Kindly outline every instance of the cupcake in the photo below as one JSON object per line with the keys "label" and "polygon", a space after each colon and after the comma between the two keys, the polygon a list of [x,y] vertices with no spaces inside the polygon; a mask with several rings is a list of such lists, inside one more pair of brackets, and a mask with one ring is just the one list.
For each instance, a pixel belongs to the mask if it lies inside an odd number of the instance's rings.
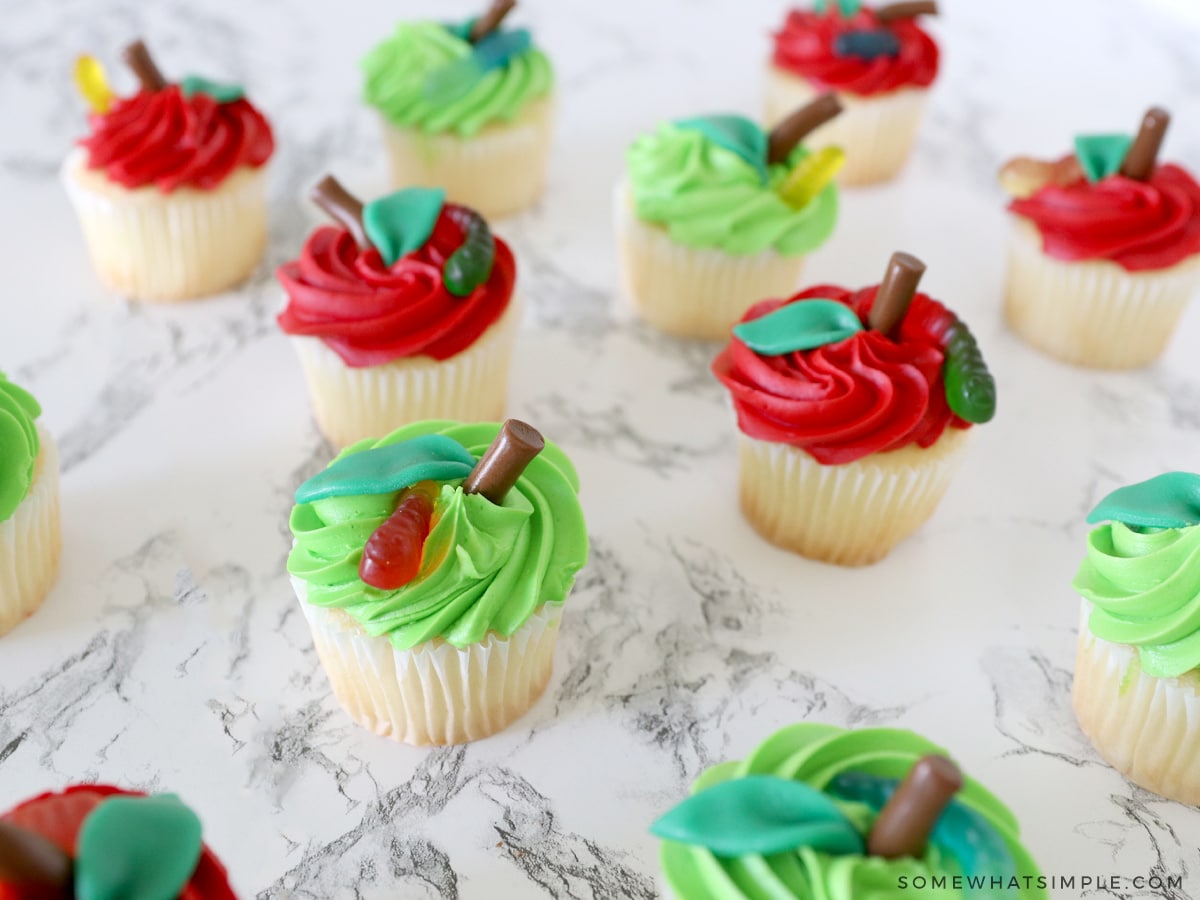
{"label": "cupcake", "polygon": [[543,190],[554,122],[553,73],[548,57],[534,46],[528,29],[504,29],[500,24],[516,0],[496,0],[484,15],[451,25],[429,21],[400,24],[392,35],[371,50],[362,63],[366,78],[365,99],[380,114],[394,187],[437,186],[444,188],[450,201],[474,207],[489,219],[512,214],[532,206]]}
{"label": "cupcake", "polygon": [[1001,170],[1001,184],[1013,199],[1008,208],[1014,213],[1004,314],[1011,328],[1033,347],[1068,363],[1099,368],[1122,369],[1147,365],[1161,354],[1200,280],[1200,186],[1182,167],[1155,161],[1170,117],[1163,109],[1149,110],[1135,139],[1124,135],[1078,136],[1074,155],[1050,163],[1022,157],[1011,161]]}
{"label": "cupcake", "polygon": [[40,900],[72,898],[83,900],[236,900],[222,865],[201,841],[202,827],[194,812],[173,795],[150,796],[100,784],[79,784],[25,801],[0,817],[0,900]]}
{"label": "cupcake", "polygon": [[722,763],[703,772],[692,787],[692,795],[653,824],[650,832],[663,840],[660,858],[665,884],[674,900],[727,900],[762,897],[834,900],[902,895],[1037,900],[1047,899],[1046,880],[1019,839],[1019,826],[1013,814],[985,788],[964,776],[940,748],[911,731],[888,729],[845,730],[825,724],[799,723],[773,734],[744,761]]}
{"label": "cupcake", "polygon": [[752,121],[736,115],[713,115],[675,121],[636,141],[627,152],[628,176],[615,191],[615,226],[625,290],[640,315],[654,327],[678,336],[713,339],[724,337],[748,307],[763,297],[790,293],[798,286],[805,256],[825,242],[832,232],[838,213],[837,190],[831,182],[844,158],[834,147],[812,154],[799,143],[809,131],[841,111],[836,98],[829,94],[802,108],[768,134]]}
{"label": "cupcake", "polygon": [[991,420],[995,407],[995,387],[968,327],[940,303],[915,291],[925,265],[905,253],[892,256],[883,284],[854,291],[828,284],[810,288],[788,299],[763,301],[749,310],[712,366],[714,374],[730,390],[739,428],[741,508],[748,521],[766,540],[807,557],[844,565],[861,565],[878,561],[933,513],[956,469],[971,425]]}
{"label": "cupcake", "polygon": [[1077,719],[1102,757],[1133,782],[1157,794],[1191,805],[1200,805],[1200,616],[1200,475],[1176,471],[1112,492],[1089,514],[1087,522],[1098,525],[1088,536],[1087,554],[1072,584],[1084,600],[1072,696]]}
{"label": "cupcake", "polygon": [[521,717],[543,693],[550,675],[563,604],[589,549],[574,469],[564,453],[526,424],[510,419],[504,423],[421,422],[347,448],[328,468],[299,487],[289,524],[295,539],[287,566],[321,660],[340,704],[355,722],[378,734],[416,745],[461,743],[488,737]]}
{"label": "cupcake", "polygon": [[11,630],[39,607],[56,579],[61,549],[59,511],[57,450],[49,435],[35,423],[42,410],[34,398],[0,372],[0,636]]}
{"label": "cupcake", "polygon": [[327,438],[338,448],[387,433],[403,424],[426,419],[498,420],[506,404],[510,358],[521,313],[514,296],[516,264],[509,246],[492,235],[484,218],[469,208],[445,202],[441,189],[409,188],[362,205],[330,177],[314,188],[313,199],[342,225],[315,229],[297,259],[280,267],[277,274],[288,296],[277,323],[291,337],[304,369],[316,421]]}
{"label": "cupcake", "polygon": [[773,54],[766,73],[766,117],[771,124],[822,92],[835,91],[845,108],[844,115],[815,131],[812,141],[816,146],[837,145],[845,151],[848,160],[839,177],[843,185],[861,185],[889,180],[897,175],[910,157],[926,104],[928,91],[938,74],[939,49],[932,37],[917,24],[916,16],[936,14],[935,2],[897,2],[873,10],[854,0],[817,0],[814,11],[792,10],[775,36]]}
{"label": "cupcake", "polygon": [[111,290],[140,301],[176,301],[217,293],[236,285],[254,272],[266,246],[265,164],[275,149],[271,129],[260,112],[245,99],[242,87],[191,75],[174,84],[166,81],[140,40],[126,49],[124,59],[140,80],[140,91],[129,97],[114,97],[97,61],[83,56],[75,67],[78,85],[91,106],[90,133],[65,160],[61,177],[78,215],[93,263],[102,282]]}

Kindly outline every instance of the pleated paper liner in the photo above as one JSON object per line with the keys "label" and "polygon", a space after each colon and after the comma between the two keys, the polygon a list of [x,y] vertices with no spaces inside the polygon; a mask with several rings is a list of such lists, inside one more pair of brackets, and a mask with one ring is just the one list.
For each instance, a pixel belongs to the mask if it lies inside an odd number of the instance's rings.
{"label": "pleated paper liner", "polygon": [[59,512],[59,461],[56,447],[48,433],[39,428],[40,450],[35,466],[35,476],[29,492],[10,518],[0,524],[0,635],[7,633],[36,611],[56,580],[61,552],[61,536]]}

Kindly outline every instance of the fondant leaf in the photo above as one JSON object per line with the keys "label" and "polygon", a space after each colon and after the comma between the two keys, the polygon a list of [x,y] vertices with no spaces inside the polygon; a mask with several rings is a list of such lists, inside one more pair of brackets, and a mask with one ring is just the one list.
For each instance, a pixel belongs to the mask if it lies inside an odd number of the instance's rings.
{"label": "fondant leaf", "polygon": [[811,298],[787,304],[762,317],[738,324],[733,330],[734,335],[756,353],[766,356],[776,356],[799,350],[807,350],[844,340],[864,329],[856,313],[844,304],[830,299]]}
{"label": "fondant leaf", "polygon": [[307,503],[331,497],[392,493],[424,480],[445,481],[465,478],[475,466],[476,458],[458,441],[440,434],[430,434],[404,441],[346,455],[336,460],[327,468],[299,486],[294,497],[297,503]]}
{"label": "fondant leaf", "polygon": [[1089,182],[1094,183],[1119,172],[1132,144],[1132,137],[1121,134],[1109,134],[1105,135],[1081,135],[1074,137],[1076,156]]}
{"label": "fondant leaf", "polygon": [[185,98],[189,98],[198,93],[203,93],[211,97],[218,103],[231,103],[244,97],[244,88],[239,84],[215,82],[201,76],[189,75],[179,81],[180,88]]}
{"label": "fondant leaf", "polygon": [[1117,489],[1106,496],[1091,512],[1087,518],[1087,523],[1096,524],[1108,520],[1120,522],[1130,527],[1177,529],[1200,524],[1200,475],[1179,471],[1163,474],[1142,482]]}
{"label": "fondant leaf", "polygon": [[367,204],[363,211],[363,223],[369,240],[381,255],[385,264],[391,266],[401,257],[422,247],[429,239],[444,204],[445,192],[442,188],[413,187],[394,192]]}
{"label": "fondant leaf", "polygon": [[743,116],[718,114],[684,119],[674,122],[677,128],[699,132],[715,144],[734,153],[753,166],[764,182],[768,180],[766,161],[768,146],[768,136],[758,124]]}
{"label": "fondant leaf", "polygon": [[893,58],[899,56],[901,49],[900,41],[891,30],[885,28],[848,31],[836,36],[833,42],[833,53],[839,57],[854,57],[869,61],[881,57]]}
{"label": "fondant leaf", "polygon": [[[526,28],[491,32],[473,45],[472,53],[468,56],[431,71],[427,76],[422,87],[423,94],[429,102],[441,105],[453,102],[467,93],[490,71],[506,66],[511,59],[532,48],[532,36]],[[466,40],[472,23],[468,21],[465,32],[460,32],[451,26],[452,31]]]}
{"label": "fondant leaf", "polygon": [[[861,7],[861,0],[836,0],[837,7],[843,16],[847,17],[851,17],[858,13]],[[829,0],[814,0],[814,3],[816,11],[823,14],[829,9]]]}
{"label": "fondant leaf", "polygon": [[717,856],[733,857],[782,853],[806,846],[830,854],[838,855],[864,852],[862,837],[835,803],[824,794],[805,783],[768,775],[754,775],[719,783],[691,796],[656,821],[650,828],[651,833],[666,840],[704,847]]}

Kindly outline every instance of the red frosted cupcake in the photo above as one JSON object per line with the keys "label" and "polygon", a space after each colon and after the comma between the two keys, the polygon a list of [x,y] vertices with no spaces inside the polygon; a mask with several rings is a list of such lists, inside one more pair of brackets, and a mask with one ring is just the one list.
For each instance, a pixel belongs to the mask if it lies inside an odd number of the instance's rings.
{"label": "red frosted cupcake", "polygon": [[937,13],[935,2],[898,2],[875,9],[863,5],[857,0],[818,0],[813,10],[790,10],[782,28],[775,35],[773,52],[766,74],[766,118],[770,125],[823,92],[836,91],[846,111],[822,127],[813,136],[814,145],[838,145],[846,152],[846,163],[839,177],[843,185],[864,184],[888,180],[897,174],[910,156],[926,103],[928,91],[938,74],[940,52],[933,38],[916,22],[916,16]]}

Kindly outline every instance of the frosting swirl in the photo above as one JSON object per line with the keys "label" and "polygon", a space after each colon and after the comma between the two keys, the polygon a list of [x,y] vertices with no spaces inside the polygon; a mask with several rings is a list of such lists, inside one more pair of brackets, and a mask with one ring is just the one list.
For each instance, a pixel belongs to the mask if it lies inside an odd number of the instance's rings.
{"label": "frosting swirl", "polygon": [[1158,530],[1142,530],[1117,522],[1108,522],[1089,533],[1087,553],[1072,586],[1093,606],[1087,627],[1100,639],[1137,647],[1143,671],[1155,677],[1176,677],[1200,667],[1200,526]]}
{"label": "frosting swirl", "polygon": [[501,67],[487,72],[465,93],[447,102],[427,94],[427,80],[429,76],[449,66],[469,60],[473,45],[437,22],[400,23],[393,35],[374,47],[361,62],[366,76],[365,100],[396,126],[414,128],[430,133],[452,132],[464,137],[472,136],[490,122],[508,122],[516,118],[529,102],[549,95],[553,85],[553,72],[548,58],[539,49],[531,48],[511,58]]}
{"label": "frosting swirl", "polygon": [[[873,95],[908,87],[927,87],[936,79],[939,66],[939,50],[932,37],[919,26],[914,18],[898,19],[885,24],[878,21],[872,10],[864,8],[851,17],[844,17],[833,4],[826,13],[802,10],[790,10],[782,28],[775,35],[773,60],[777,66],[801,77],[819,89],[829,89],[865,96]],[[880,56],[869,60],[854,56],[839,56],[834,50],[835,39],[846,32],[885,29],[896,37],[901,47],[896,57]]]}
{"label": "frosting swirl", "polygon": [[1115,174],[1092,184],[1082,178],[1064,186],[1049,184],[1027,198],[1012,201],[1008,209],[1034,223],[1042,237],[1044,252],[1053,258],[1069,261],[1105,259],[1131,272],[1166,268],[1200,252],[1200,185],[1180,166],[1166,164],[1158,166],[1147,181],[1139,181]]}
{"label": "frosting swirl", "polygon": [[[372,636],[387,635],[393,645],[403,650],[437,637],[459,647],[481,641],[491,631],[510,636],[544,603],[562,604],[587,556],[587,535],[578,498],[578,479],[572,464],[557,446],[547,442],[499,507],[478,494],[464,494],[460,482],[444,482],[434,505],[433,524],[425,543],[420,571],[415,579],[397,590],[380,590],[362,582],[358,566],[368,537],[391,514],[396,502],[396,493],[325,498],[295,506],[289,522],[296,541],[288,560],[288,571],[307,585],[307,603],[344,609]],[[473,456],[480,457],[500,430],[497,423],[463,424],[433,420],[405,426],[380,441],[364,441],[350,447],[336,458],[430,434],[440,434],[460,442]]]}
{"label": "frosting swirl", "polygon": [[35,476],[36,462],[40,449],[40,441],[35,421],[41,413],[41,407],[33,396],[8,380],[4,373],[0,371],[0,522],[7,521],[29,492]]}
{"label": "frosting swirl", "polygon": [[698,248],[715,247],[735,255],[751,255],[772,249],[785,256],[805,255],[826,241],[832,232],[838,214],[837,188],[830,183],[809,203],[798,209],[789,205],[777,191],[793,167],[809,154],[803,147],[796,147],[787,163],[768,166],[768,181],[764,184],[758,171],[740,156],[697,131],[666,123],[656,132],[637,139],[626,155],[635,212],[640,219],[664,226],[676,242]]}
{"label": "frosting swirl", "polygon": [[202,91],[186,98],[177,84],[156,92],[143,91],[115,102],[107,113],[90,115],[91,134],[79,142],[87,153],[87,167],[104,171],[109,179],[130,189],[152,184],[165,194],[185,186],[208,191],[217,187],[239,166],[259,167],[265,163],[274,150],[273,134],[263,115],[243,98],[222,104]]}
{"label": "frosting swirl", "polygon": [[503,241],[495,239],[495,262],[488,280],[463,298],[449,293],[442,277],[445,261],[463,242],[463,230],[443,209],[426,244],[387,267],[375,247],[361,252],[349,232],[335,227],[321,227],[312,233],[297,260],[285,264],[276,271],[289,299],[276,320],[285,334],[318,336],[351,367],[382,365],[400,358],[422,355],[443,361],[467,348],[506,311],[514,289],[516,274],[514,255]]}
{"label": "frosting swirl", "polygon": [[[740,430],[751,438],[795,445],[823,464],[836,465],[912,444],[929,448],[948,427],[967,428],[971,425],[954,414],[947,403],[943,384],[944,338],[953,318],[939,302],[917,292],[902,323],[897,341],[869,329],[827,346],[775,356],[758,355],[735,335],[713,362],[712,371],[731,392]],[[847,305],[865,324],[878,287],[853,292],[840,287],[824,285],[810,288],[786,300],[767,300],[750,308],[741,321],[755,320],[793,301],[808,298],[827,298]]]}

